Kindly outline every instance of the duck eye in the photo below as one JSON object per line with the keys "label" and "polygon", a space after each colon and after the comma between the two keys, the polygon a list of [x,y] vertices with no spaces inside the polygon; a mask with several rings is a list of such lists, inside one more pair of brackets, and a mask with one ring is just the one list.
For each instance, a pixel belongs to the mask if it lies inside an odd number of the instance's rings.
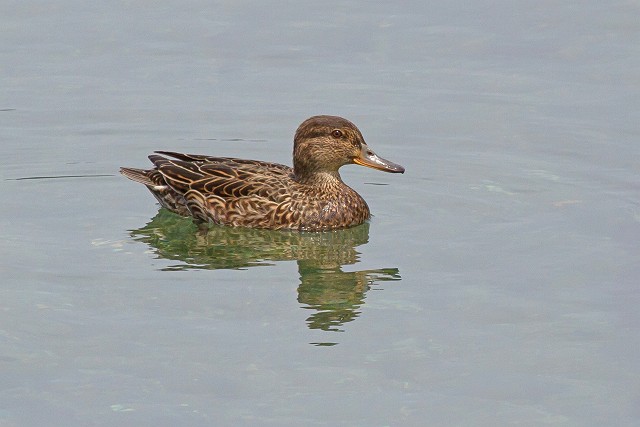
{"label": "duck eye", "polygon": [[337,129],[336,129],[331,132],[332,136],[336,138],[339,138],[343,136],[343,132],[341,130]]}

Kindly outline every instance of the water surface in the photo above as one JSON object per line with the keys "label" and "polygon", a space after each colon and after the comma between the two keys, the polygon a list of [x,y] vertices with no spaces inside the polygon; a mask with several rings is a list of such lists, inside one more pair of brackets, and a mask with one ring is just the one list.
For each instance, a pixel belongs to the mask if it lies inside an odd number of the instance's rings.
{"label": "water surface", "polygon": [[[68,0],[54,3],[12,2],[1,5],[2,56],[0,253],[0,424],[9,426],[306,425],[482,425],[635,426],[640,421],[639,250],[640,29],[638,5],[632,2],[406,2],[399,4],[345,2],[278,4],[236,2],[88,3]],[[350,230],[313,234],[213,228],[202,233],[192,223],[158,209],[147,190],[117,175],[119,166],[144,167],[148,153],[161,149],[290,163],[293,131],[302,120],[313,114],[343,115],[356,123],[375,152],[407,168],[401,177],[354,166],[342,168],[343,178],[366,198],[374,215],[370,223]]]}

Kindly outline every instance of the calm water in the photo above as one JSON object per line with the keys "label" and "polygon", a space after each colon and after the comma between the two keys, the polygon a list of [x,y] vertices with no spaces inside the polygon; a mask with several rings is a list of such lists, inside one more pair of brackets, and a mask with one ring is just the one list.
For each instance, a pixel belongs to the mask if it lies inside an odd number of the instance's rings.
{"label": "calm water", "polygon": [[[221,425],[460,426],[481,425],[634,426],[640,424],[640,174],[640,4],[630,1],[516,2],[337,2],[257,3],[222,0],[215,2],[4,2],[0,7],[1,60],[0,135],[0,257],[0,426],[208,426]],[[116,174],[119,166],[144,167],[149,152],[159,149],[265,159],[289,164],[294,129],[312,114],[337,114],[355,121],[377,154],[406,166],[406,175],[392,175],[354,166],[342,168],[343,178],[366,198],[375,216],[369,224],[336,233],[306,234],[213,228],[207,233],[157,207],[148,191]]]}

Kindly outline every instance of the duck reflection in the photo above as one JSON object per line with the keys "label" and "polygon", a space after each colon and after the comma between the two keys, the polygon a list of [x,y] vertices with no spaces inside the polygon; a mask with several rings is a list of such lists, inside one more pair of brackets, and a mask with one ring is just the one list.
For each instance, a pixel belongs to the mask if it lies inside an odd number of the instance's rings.
{"label": "duck reflection", "polygon": [[355,248],[368,242],[369,223],[348,229],[316,233],[289,231],[276,231],[215,226],[200,229],[191,221],[161,208],[157,215],[144,227],[130,231],[133,239],[148,244],[159,257],[180,262],[164,269],[169,270],[207,269],[240,269],[249,267],[271,265],[276,261],[297,260],[300,282],[298,289],[298,301],[304,308],[314,311],[307,319],[309,328],[338,331],[342,325],[357,318],[364,303],[365,293],[377,282],[400,280],[398,268],[388,268],[347,272],[342,271],[342,266],[356,264],[359,260],[359,254]]}

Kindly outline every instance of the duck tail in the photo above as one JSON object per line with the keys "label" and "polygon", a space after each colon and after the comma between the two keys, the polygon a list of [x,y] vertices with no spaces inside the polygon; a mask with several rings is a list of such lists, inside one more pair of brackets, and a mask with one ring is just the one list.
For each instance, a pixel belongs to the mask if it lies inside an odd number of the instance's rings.
{"label": "duck tail", "polygon": [[134,181],[145,185],[149,187],[152,187],[156,185],[150,178],[147,171],[141,169],[122,167],[120,169],[120,173],[129,179]]}

